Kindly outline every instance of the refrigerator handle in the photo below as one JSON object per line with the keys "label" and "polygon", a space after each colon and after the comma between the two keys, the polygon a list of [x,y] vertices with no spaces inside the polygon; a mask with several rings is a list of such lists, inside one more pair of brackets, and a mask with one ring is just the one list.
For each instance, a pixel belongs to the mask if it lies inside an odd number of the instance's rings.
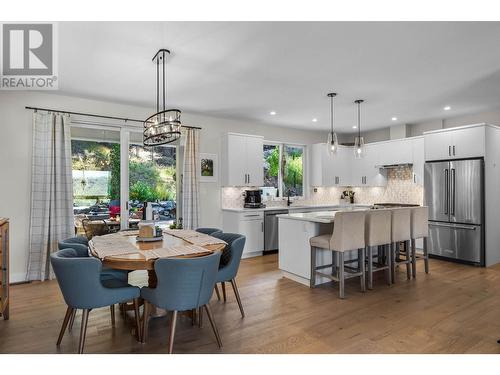
{"label": "refrigerator handle", "polygon": [[451,170],[451,211],[451,215],[455,215],[455,174],[455,170],[453,167]]}
{"label": "refrigerator handle", "polygon": [[449,171],[450,170],[446,169],[444,170],[445,178],[445,210],[444,214],[448,215],[449,213]]}

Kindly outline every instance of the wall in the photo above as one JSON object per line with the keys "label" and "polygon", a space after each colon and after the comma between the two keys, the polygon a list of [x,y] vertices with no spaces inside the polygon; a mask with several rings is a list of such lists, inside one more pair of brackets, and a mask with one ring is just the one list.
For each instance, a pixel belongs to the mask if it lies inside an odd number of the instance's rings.
{"label": "wall", "polygon": [[[403,167],[388,170],[388,179],[386,187],[355,187],[351,189],[355,192],[355,203],[362,204],[387,203],[400,203],[423,204],[423,187],[413,183],[413,174],[411,168]],[[322,205],[329,204],[336,205],[340,203],[340,196],[346,187],[317,187],[315,193],[313,190],[308,198],[297,200],[296,203],[315,205]],[[222,207],[227,208],[239,208],[243,207],[244,199],[242,195],[245,188],[228,187],[222,189]],[[267,207],[281,207],[286,206],[286,199],[270,201],[265,202]]]}
{"label": "wall", "polygon": [[[32,111],[26,110],[25,106],[43,107],[81,112],[103,114],[142,119],[150,115],[152,108],[147,108],[48,93],[36,92],[0,92],[0,215],[11,218],[11,276],[12,282],[24,280],[27,265],[29,246],[30,195],[31,181]],[[217,154],[220,160],[221,135],[226,132],[236,132],[261,135],[267,140],[272,140],[295,143],[311,144],[324,141],[325,133],[281,128],[245,121],[241,121],[184,113],[182,123],[202,127],[200,142],[200,152],[213,153]],[[202,183],[200,190],[201,203],[200,212],[200,226],[222,226],[220,183]]]}

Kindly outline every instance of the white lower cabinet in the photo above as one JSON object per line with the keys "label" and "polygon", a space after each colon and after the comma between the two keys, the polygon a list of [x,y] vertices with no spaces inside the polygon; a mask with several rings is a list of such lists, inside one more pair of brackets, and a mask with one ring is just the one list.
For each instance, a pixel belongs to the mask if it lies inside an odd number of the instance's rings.
{"label": "white lower cabinet", "polygon": [[261,255],[264,248],[264,216],[263,211],[251,212],[239,212],[223,211],[223,231],[225,232],[243,234],[246,238],[245,245],[243,253],[243,257],[249,257]]}

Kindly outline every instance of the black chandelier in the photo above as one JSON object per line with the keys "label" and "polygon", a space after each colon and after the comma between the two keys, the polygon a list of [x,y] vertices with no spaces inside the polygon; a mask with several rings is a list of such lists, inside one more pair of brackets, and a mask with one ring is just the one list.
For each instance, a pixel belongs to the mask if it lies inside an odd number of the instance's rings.
{"label": "black chandelier", "polygon": [[170,55],[170,51],[166,49],[160,49],[155,55],[152,60],[156,65],[156,113],[151,116],[144,121],[143,144],[150,147],[171,143],[177,141],[181,135],[181,111],[177,109],[167,109],[166,102],[167,97],[166,76],[166,60],[168,55]]}

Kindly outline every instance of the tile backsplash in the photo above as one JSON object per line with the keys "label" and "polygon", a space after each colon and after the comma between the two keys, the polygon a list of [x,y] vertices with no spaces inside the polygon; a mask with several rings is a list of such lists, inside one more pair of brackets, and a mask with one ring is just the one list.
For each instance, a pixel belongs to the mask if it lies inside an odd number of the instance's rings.
{"label": "tile backsplash", "polygon": [[[386,203],[402,203],[423,204],[423,187],[414,183],[412,169],[407,167],[402,167],[388,170],[388,179],[386,187],[355,187],[351,188],[355,193],[355,203],[361,204]],[[343,187],[317,187],[315,193],[311,187],[308,199],[299,199],[294,201],[303,204],[317,205],[328,204],[337,204],[341,203],[340,197],[343,191],[348,188]],[[244,201],[243,192],[249,188],[239,187],[226,187],[222,189],[222,208],[239,208],[243,207]],[[286,206],[286,199],[276,199],[272,201],[269,200],[265,202],[266,206],[271,207],[277,207]]]}

